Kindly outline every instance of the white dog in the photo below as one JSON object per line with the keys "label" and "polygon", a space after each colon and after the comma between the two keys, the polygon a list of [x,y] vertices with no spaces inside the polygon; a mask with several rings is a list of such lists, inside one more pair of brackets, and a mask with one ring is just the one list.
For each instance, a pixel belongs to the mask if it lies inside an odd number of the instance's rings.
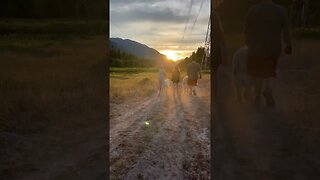
{"label": "white dog", "polygon": [[248,95],[250,95],[254,84],[254,80],[253,77],[249,76],[248,73],[247,68],[248,50],[247,46],[242,47],[236,51],[233,57],[233,81],[235,90],[235,94],[238,101],[248,100]]}
{"label": "white dog", "polygon": [[164,88],[168,88],[168,87],[172,86],[173,82],[169,79],[165,79],[164,82]]}
{"label": "white dog", "polygon": [[183,92],[188,93],[189,88],[190,88],[188,84],[188,76],[185,76],[182,81],[182,84]]}

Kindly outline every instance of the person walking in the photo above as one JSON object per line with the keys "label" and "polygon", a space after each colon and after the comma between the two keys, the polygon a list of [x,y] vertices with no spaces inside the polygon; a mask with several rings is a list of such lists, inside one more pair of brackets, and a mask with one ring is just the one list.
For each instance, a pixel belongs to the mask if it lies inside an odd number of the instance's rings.
{"label": "person walking", "polygon": [[270,82],[271,78],[276,78],[277,72],[276,74],[277,63],[282,51],[282,38],[286,44],[285,51],[286,54],[292,54],[292,49],[289,28],[289,21],[286,9],[276,4],[271,0],[261,0],[261,2],[251,7],[247,15],[247,18],[245,24],[245,42],[248,47],[248,61],[247,66],[248,70],[248,74],[255,78],[255,104],[259,109],[261,92],[264,84],[265,88],[263,93],[267,106],[273,108],[275,107],[275,103],[270,86]]}
{"label": "person walking", "polygon": [[166,73],[163,65],[161,65],[159,69],[159,91],[158,96],[160,96],[162,91],[163,91],[164,83],[166,77]]}
{"label": "person walking", "polygon": [[188,64],[187,68],[188,84],[188,85],[190,89],[190,94],[192,94],[196,96],[196,94],[195,87],[197,86],[198,78],[202,79],[201,73],[201,69],[200,64],[196,62],[194,60],[189,64]]}
{"label": "person walking", "polygon": [[181,81],[180,73],[180,69],[178,65],[176,65],[172,74],[172,79],[171,79],[173,83],[173,91],[175,94],[175,91],[178,91],[179,85],[180,79]]}

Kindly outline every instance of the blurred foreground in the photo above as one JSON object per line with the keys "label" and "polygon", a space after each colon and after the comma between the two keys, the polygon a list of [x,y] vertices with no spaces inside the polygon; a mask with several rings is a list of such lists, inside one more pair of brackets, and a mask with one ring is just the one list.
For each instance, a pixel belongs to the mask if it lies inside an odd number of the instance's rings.
{"label": "blurred foreground", "polygon": [[[0,21],[1,30],[0,43],[0,97],[1,101],[0,108],[0,162],[0,179],[85,179],[106,178],[106,125],[106,41],[102,31],[97,30],[97,26],[103,29],[103,25],[96,22],[91,23],[62,20],[42,20],[36,21],[28,20]],[[92,24],[98,25],[89,30]]]}

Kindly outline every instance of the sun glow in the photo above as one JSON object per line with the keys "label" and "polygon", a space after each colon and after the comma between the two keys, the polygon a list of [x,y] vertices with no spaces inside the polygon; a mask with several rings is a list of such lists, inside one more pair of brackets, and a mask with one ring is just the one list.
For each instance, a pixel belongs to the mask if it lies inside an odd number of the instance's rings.
{"label": "sun glow", "polygon": [[168,59],[170,59],[174,61],[176,61],[182,58],[178,55],[178,53],[177,52],[170,50],[165,50],[160,52],[165,55],[166,55]]}

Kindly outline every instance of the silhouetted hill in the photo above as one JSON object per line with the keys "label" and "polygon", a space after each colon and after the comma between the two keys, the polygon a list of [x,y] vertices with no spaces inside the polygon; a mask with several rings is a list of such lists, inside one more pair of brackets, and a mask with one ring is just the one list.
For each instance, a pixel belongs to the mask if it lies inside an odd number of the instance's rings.
{"label": "silhouetted hill", "polygon": [[166,56],[160,53],[156,50],[138,42],[128,39],[114,38],[110,38],[109,42],[110,48],[118,49],[122,52],[128,53],[138,57],[141,58],[158,61],[166,59]]}

